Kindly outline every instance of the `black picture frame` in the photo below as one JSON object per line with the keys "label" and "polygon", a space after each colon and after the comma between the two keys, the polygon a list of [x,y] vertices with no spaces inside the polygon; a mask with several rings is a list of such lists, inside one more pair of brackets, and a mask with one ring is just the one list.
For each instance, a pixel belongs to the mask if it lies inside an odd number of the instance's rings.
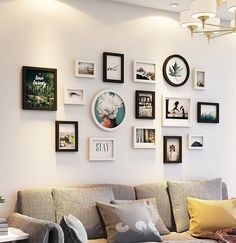
{"label": "black picture frame", "polygon": [[135,92],[135,118],[138,119],[155,119],[155,91],[137,90]]}
{"label": "black picture frame", "polygon": [[22,108],[25,110],[34,110],[53,111],[57,111],[57,69],[51,68],[25,66],[22,67]]}
{"label": "black picture frame", "polygon": [[197,119],[198,123],[219,123],[219,103],[205,102],[198,102],[197,105]]}
{"label": "black picture frame", "polygon": [[[176,54],[175,54],[166,58],[163,65],[163,74],[164,78],[168,84],[172,85],[170,86],[178,87],[183,85],[188,81],[190,73],[190,69],[188,64],[185,58],[180,55]],[[183,78],[181,74],[181,73],[183,73]]]}
{"label": "black picture frame", "polygon": [[124,54],[105,52],[103,54],[103,81],[105,82],[120,83],[124,83]]}
{"label": "black picture frame", "polygon": [[56,152],[77,152],[78,150],[78,122],[76,121],[55,121],[55,148]]}
{"label": "black picture frame", "polygon": [[164,136],[163,139],[164,146],[163,147],[163,153],[164,163],[182,163],[182,136]]}

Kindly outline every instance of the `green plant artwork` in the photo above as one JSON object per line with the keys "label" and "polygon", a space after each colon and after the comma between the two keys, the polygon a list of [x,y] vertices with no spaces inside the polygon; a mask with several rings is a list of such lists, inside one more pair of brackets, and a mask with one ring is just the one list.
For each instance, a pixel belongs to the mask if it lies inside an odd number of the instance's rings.
{"label": "green plant artwork", "polygon": [[216,120],[216,116],[215,115],[211,113],[207,114],[208,113],[204,113],[202,114],[201,115],[201,120],[208,121],[215,121]]}
{"label": "green plant artwork", "polygon": [[2,196],[0,196],[0,203],[4,203],[6,201],[4,197]]}
{"label": "green plant artwork", "polygon": [[181,71],[182,73],[183,68],[180,68],[182,67],[178,65],[176,61],[175,61],[174,65],[170,65],[169,68],[169,75],[173,77],[177,80],[177,77],[181,77],[182,76]]}

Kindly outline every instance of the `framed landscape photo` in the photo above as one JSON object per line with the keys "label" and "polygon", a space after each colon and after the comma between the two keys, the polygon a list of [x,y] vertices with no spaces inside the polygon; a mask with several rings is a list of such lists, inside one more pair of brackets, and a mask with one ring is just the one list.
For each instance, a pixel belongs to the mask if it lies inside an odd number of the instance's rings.
{"label": "framed landscape photo", "polygon": [[139,61],[134,61],[133,67],[134,73],[134,81],[136,82],[149,83],[156,84],[157,78],[157,74],[156,69],[157,71],[157,65],[155,62]]}
{"label": "framed landscape photo", "polygon": [[104,52],[103,55],[103,81],[106,82],[120,83],[124,83],[124,54],[114,53]]}
{"label": "framed landscape photo", "polygon": [[163,143],[164,141],[164,147],[163,145],[164,151],[164,163],[182,163],[182,137],[180,136],[164,136]]}
{"label": "framed landscape photo", "polygon": [[55,124],[56,144],[56,152],[77,152],[78,150],[78,122],[76,121],[56,121]]}
{"label": "framed landscape photo", "polygon": [[156,129],[153,127],[133,127],[133,147],[136,148],[156,148]]}
{"label": "framed landscape photo", "polygon": [[96,62],[90,61],[85,61],[78,59],[76,59],[75,62],[75,69],[74,67],[75,73],[75,77],[90,78],[95,78],[96,76]]}
{"label": "framed landscape photo", "polygon": [[178,87],[183,85],[187,82],[189,78],[190,70],[189,66],[185,58],[179,55],[177,55],[176,54],[168,57],[165,61],[163,65],[163,75],[168,84],[172,85],[170,86]]}
{"label": "framed landscape photo", "polygon": [[124,121],[125,116],[126,114],[126,110],[125,103],[121,95],[119,95],[116,91],[110,90],[103,90],[96,95],[92,103],[91,110],[92,116],[97,126],[102,129],[106,131],[113,131],[117,129],[121,126]]}
{"label": "framed landscape photo", "polygon": [[115,142],[114,138],[93,137],[89,139],[89,160],[92,161],[110,161],[115,160]]}
{"label": "framed landscape photo", "polygon": [[198,119],[197,119],[199,123],[219,123],[219,103],[200,102],[199,102],[197,104],[197,110],[198,114],[197,115]]}
{"label": "framed landscape photo", "polygon": [[194,76],[194,89],[201,90],[205,90],[206,88],[206,77],[205,70],[201,69],[194,69],[193,78]]}
{"label": "framed landscape photo", "polygon": [[23,93],[22,96],[23,110],[36,110],[57,111],[57,70],[52,68],[32,67],[26,66],[22,66],[22,89]]}
{"label": "framed landscape photo", "polygon": [[194,150],[200,150],[204,148],[204,140],[205,140],[203,135],[197,135],[189,134],[188,137],[188,148]]}
{"label": "framed landscape photo", "polygon": [[82,89],[77,88],[73,88],[65,87],[64,90],[64,104],[75,105],[84,105],[85,103],[85,91]]}
{"label": "framed landscape photo", "polygon": [[135,95],[135,101],[136,99],[135,106],[136,106],[135,111],[136,111],[135,114],[136,119],[155,119],[155,93],[154,91],[150,91],[136,90]]}
{"label": "framed landscape photo", "polygon": [[174,126],[187,127],[191,126],[191,99],[188,97],[179,97],[163,96],[163,126]]}

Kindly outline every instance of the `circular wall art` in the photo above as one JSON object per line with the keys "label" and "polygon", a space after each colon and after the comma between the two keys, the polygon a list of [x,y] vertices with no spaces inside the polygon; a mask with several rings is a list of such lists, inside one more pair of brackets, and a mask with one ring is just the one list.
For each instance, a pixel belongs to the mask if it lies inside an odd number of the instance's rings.
{"label": "circular wall art", "polygon": [[120,95],[115,92],[111,90],[103,90],[96,95],[92,103],[91,111],[92,113],[93,118],[96,124],[102,129],[108,131],[113,131],[120,127],[124,119],[126,111],[124,102]]}
{"label": "circular wall art", "polygon": [[166,81],[171,85],[176,87],[184,85],[187,81],[188,80],[190,71],[189,66],[187,62],[182,56],[178,55],[170,55],[165,61],[163,65],[163,75]]}

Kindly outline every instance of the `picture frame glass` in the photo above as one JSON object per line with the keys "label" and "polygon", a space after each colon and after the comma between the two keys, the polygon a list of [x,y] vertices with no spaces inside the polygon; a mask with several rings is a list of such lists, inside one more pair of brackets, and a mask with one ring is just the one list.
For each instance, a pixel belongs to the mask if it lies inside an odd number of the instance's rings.
{"label": "picture frame glass", "polygon": [[197,88],[204,89],[205,87],[205,72],[203,71],[197,70],[196,73],[196,86]]}
{"label": "picture frame glass", "polygon": [[155,92],[153,91],[136,91],[136,118],[139,119],[155,119]]}
{"label": "picture frame glass", "polygon": [[121,80],[122,78],[121,71],[122,65],[122,61],[120,56],[110,55],[108,55],[106,56],[107,60],[106,66],[107,78],[109,80]]}
{"label": "picture frame glass", "polygon": [[73,124],[65,124],[61,123],[60,125],[59,123],[59,142],[58,140],[59,146],[58,144],[59,150],[63,149],[64,150],[75,150],[76,148],[76,136],[75,125]]}
{"label": "picture frame glass", "polygon": [[79,105],[84,104],[84,90],[76,88],[64,88],[64,103],[66,104]]}
{"label": "picture frame glass", "polygon": [[148,128],[138,127],[134,127],[134,148],[155,148],[156,146],[156,129],[154,128]]}
{"label": "picture frame glass", "polygon": [[182,147],[180,143],[181,143],[180,139],[178,138],[172,137],[174,138],[166,138],[166,147],[165,145],[166,151],[165,150],[166,156],[166,161],[164,162],[168,163],[177,162],[177,163],[181,162],[182,153],[181,148]]}
{"label": "picture frame glass", "polygon": [[187,120],[189,119],[189,115],[190,103],[189,99],[185,98],[167,98],[165,99],[166,105],[166,119],[180,119]]}
{"label": "picture frame glass", "polygon": [[78,69],[78,75],[94,76],[95,74],[95,63],[89,62],[78,61],[80,60],[77,61]]}
{"label": "picture frame glass", "polygon": [[135,81],[139,82],[143,82],[154,83],[156,82],[156,65],[155,63],[151,63],[145,62],[136,61],[134,65],[135,73]]}
{"label": "picture frame glass", "polygon": [[206,105],[202,104],[201,106],[200,119],[203,121],[216,121],[217,119],[217,107],[214,105]]}
{"label": "picture frame glass", "polygon": [[204,145],[204,137],[200,135],[191,135],[189,136],[190,142],[189,140],[190,145],[189,143],[190,148],[195,149],[202,149]]}

